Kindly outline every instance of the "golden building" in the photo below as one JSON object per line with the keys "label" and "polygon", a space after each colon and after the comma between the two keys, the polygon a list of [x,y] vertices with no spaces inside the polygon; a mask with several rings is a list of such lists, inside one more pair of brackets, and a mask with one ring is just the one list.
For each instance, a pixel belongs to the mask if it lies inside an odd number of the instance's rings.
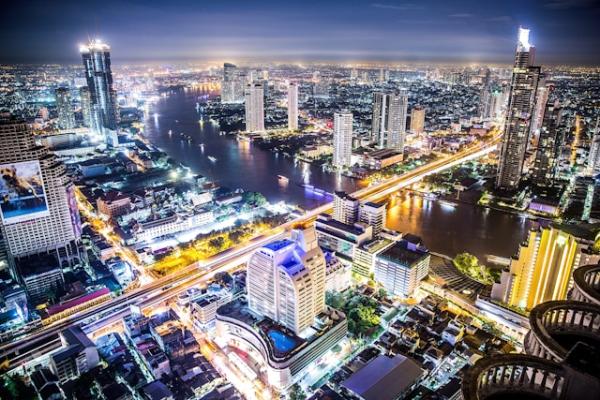
{"label": "golden building", "polygon": [[596,236],[590,226],[554,225],[530,231],[528,240],[521,245],[516,256],[511,261],[509,269],[502,273],[501,282],[492,287],[492,299],[502,302],[512,307],[528,310],[543,302],[553,300],[563,300],[567,298],[567,293],[571,286],[573,270],[581,265],[594,264],[600,260],[600,256],[593,251],[593,247]]}

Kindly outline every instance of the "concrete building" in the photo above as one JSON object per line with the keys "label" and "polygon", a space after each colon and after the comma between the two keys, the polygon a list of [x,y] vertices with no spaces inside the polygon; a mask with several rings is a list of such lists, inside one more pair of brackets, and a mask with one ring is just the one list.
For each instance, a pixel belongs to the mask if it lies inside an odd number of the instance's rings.
{"label": "concrete building", "polygon": [[127,214],[131,212],[132,206],[130,197],[126,195],[116,191],[111,191],[99,197],[96,202],[97,206],[98,212],[108,218],[115,218],[119,216]]}
{"label": "concrete building", "polygon": [[337,256],[347,261],[353,261],[356,249],[362,244],[372,240],[372,227],[359,223],[352,225],[343,223],[333,219],[330,215],[322,214],[317,219],[315,225],[318,241],[320,247],[329,251],[335,252]]}
{"label": "concrete building", "polygon": [[343,112],[345,113],[334,113],[334,120],[333,145],[333,165],[338,168],[350,167],[352,164],[351,155],[352,157],[353,121],[353,113]]}
{"label": "concrete building", "polygon": [[545,301],[566,299],[568,291],[572,285],[572,274],[580,265],[595,264],[600,260],[600,256],[591,251],[597,236],[583,224],[577,225],[562,225],[556,224],[548,227],[530,231],[528,240],[519,247],[518,254],[512,259],[508,270],[502,271],[501,282],[493,285],[491,295],[492,299],[513,307],[525,310],[530,310],[537,305]]}
{"label": "concrete building", "polygon": [[240,73],[236,65],[229,63],[224,63],[224,70],[223,79],[221,85],[221,102],[229,104],[234,103],[240,103],[244,101],[244,88],[245,82],[240,75]]}
{"label": "concrete building", "polygon": [[263,247],[254,253],[248,263],[247,274],[247,293],[249,307],[253,312],[278,322],[298,334],[311,325],[315,317],[325,309],[325,279],[326,265],[324,255],[318,245],[315,231],[312,227],[294,231],[292,240],[282,240],[271,243]]}
{"label": "concrete building", "polygon": [[376,259],[379,254],[393,245],[395,241],[386,239],[376,239],[371,241],[368,241],[355,248],[352,267],[352,272],[353,272],[366,278],[370,278],[372,273],[374,273]]}
{"label": "concrete building", "polygon": [[562,135],[558,128],[560,122],[561,110],[557,103],[549,102],[545,106],[541,127],[539,130],[538,144],[532,173],[532,181],[538,185],[549,185],[553,183],[556,177],[559,156],[562,143]]}
{"label": "concrete building", "polygon": [[359,208],[360,204],[359,200],[349,195],[345,192],[341,191],[336,191],[334,195],[333,218],[337,221],[347,224],[351,225],[358,221]]}
{"label": "concrete building", "polygon": [[593,132],[592,141],[590,148],[587,165],[587,169],[589,174],[595,176],[600,174],[600,116],[596,120],[595,128]]}
{"label": "concrete building", "polygon": [[245,114],[246,132],[261,132],[265,130],[264,123],[264,92],[262,84],[256,83],[251,83],[246,85],[245,94]]}
{"label": "concrete building", "polygon": [[100,360],[96,347],[79,326],[75,326],[62,331],[59,336],[63,347],[50,355],[50,367],[61,383],[74,379],[98,365]]}
{"label": "concrete building", "polygon": [[425,122],[425,108],[421,106],[416,106],[411,110],[411,114],[410,131],[415,134],[421,134],[424,132]]}
{"label": "concrete building", "polygon": [[394,244],[394,245],[382,252],[376,258],[374,273],[374,279],[382,285],[391,294],[406,297],[411,297],[419,282],[425,278],[429,271],[430,255],[410,242],[404,240]]}
{"label": "concrete building", "polygon": [[373,233],[373,237],[375,238],[379,237],[379,235],[386,226],[387,203],[385,202],[376,203],[372,202],[364,202],[360,204],[359,213],[359,221],[367,225],[372,227]]}
{"label": "concrete building", "polygon": [[292,82],[288,84],[287,102],[288,104],[288,129],[294,131],[298,129],[298,85]]}
{"label": "concrete building", "polygon": [[513,190],[518,188],[521,178],[527,145],[529,137],[532,117],[534,112],[537,88],[542,68],[538,66],[532,66],[534,59],[535,47],[529,43],[529,29],[519,28],[519,38],[515,58],[511,83],[509,101],[505,124],[505,129],[500,156],[500,160],[496,182],[496,187],[505,190]]}
{"label": "concrete building", "polygon": [[43,254],[19,258],[16,263],[16,272],[25,289],[30,300],[34,304],[38,304],[47,300],[49,292],[55,292],[64,286],[64,278],[62,270],[54,255]]}
{"label": "concrete building", "polygon": [[376,142],[379,148],[384,148],[393,149],[403,154],[406,126],[408,102],[408,93],[404,88],[391,93],[375,92],[373,96],[372,135],[372,141]]}
{"label": "concrete building", "polygon": [[60,129],[72,129],[76,126],[75,122],[75,118],[71,102],[71,98],[69,89],[64,87],[60,87],[55,90],[55,95],[57,112],[58,116],[58,125]]}
{"label": "concrete building", "polygon": [[[13,120],[1,120],[0,125],[0,165],[5,183],[5,199],[12,198],[2,203],[0,208],[2,216],[2,235],[11,255],[16,258],[43,252],[54,252],[63,259],[79,262],[78,246],[72,245],[80,240],[81,225],[74,192],[74,187],[67,175],[65,167],[47,148],[36,145],[33,134],[24,122]],[[23,185],[28,193],[33,193],[33,199],[21,199]]]}
{"label": "concrete building", "polygon": [[90,90],[87,86],[83,86],[79,88],[80,103],[83,122],[84,127],[92,128],[92,116],[91,95]]}

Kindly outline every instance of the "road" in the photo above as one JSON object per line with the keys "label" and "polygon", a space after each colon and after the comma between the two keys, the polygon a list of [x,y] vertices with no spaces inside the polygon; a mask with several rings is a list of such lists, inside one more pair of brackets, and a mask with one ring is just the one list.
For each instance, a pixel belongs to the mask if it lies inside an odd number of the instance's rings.
{"label": "road", "polygon": [[[174,273],[151,282],[118,297],[68,316],[61,320],[46,326],[25,336],[0,345],[0,360],[9,360],[11,369],[15,368],[43,355],[53,348],[59,348],[58,333],[67,327],[83,322],[87,325],[100,326],[128,314],[130,305],[148,306],[165,300],[183,291],[192,286],[206,282],[217,272],[230,270],[248,257],[254,250],[267,243],[284,237],[291,228],[295,225],[312,221],[320,214],[331,210],[333,203],[327,203],[256,238],[247,243],[227,250],[206,260],[194,263]],[[495,150],[500,138],[497,134],[492,136],[491,140],[483,141],[444,158],[438,159],[399,176],[388,179],[350,194],[360,200],[373,201],[381,199],[396,191],[414,183],[427,176],[455,166],[463,162],[478,158]]]}

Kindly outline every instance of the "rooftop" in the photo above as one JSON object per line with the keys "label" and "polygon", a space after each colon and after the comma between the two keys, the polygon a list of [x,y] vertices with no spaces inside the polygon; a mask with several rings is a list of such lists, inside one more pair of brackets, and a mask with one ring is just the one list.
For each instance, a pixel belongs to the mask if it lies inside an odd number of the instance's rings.
{"label": "rooftop", "polygon": [[380,253],[378,257],[384,259],[407,266],[413,267],[412,266],[430,255],[426,252],[418,249],[410,244],[409,242],[403,240],[396,243],[392,246],[381,253]]}

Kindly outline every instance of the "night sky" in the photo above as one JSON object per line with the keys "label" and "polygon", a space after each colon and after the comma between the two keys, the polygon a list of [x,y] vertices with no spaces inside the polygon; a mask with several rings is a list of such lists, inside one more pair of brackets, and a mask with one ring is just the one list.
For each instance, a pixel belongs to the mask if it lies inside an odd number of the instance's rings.
{"label": "night sky", "polygon": [[195,60],[348,60],[494,62],[511,63],[518,25],[532,29],[531,42],[537,46],[537,62],[548,64],[575,64],[600,65],[600,1],[588,0],[406,0],[267,1],[237,0],[142,0],[68,1],[8,0],[0,9],[0,62],[79,62],[77,45],[93,35],[111,44],[114,64],[130,61]]}

